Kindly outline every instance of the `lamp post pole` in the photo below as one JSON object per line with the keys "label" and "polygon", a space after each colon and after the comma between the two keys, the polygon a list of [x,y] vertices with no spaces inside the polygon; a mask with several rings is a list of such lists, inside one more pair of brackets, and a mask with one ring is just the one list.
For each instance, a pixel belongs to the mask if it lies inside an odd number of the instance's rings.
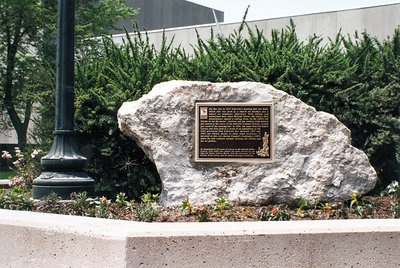
{"label": "lamp post pole", "polygon": [[62,198],[68,198],[72,192],[78,192],[83,191],[92,192],[94,189],[94,180],[82,171],[86,163],[86,158],[79,154],[75,140],[74,123],[74,28],[75,0],[58,0],[58,24],[57,47],[57,75],[56,98],[56,111],[54,139],[53,145],[49,153],[40,160],[44,171],[33,183],[33,198],[38,199],[44,197],[53,192]]}

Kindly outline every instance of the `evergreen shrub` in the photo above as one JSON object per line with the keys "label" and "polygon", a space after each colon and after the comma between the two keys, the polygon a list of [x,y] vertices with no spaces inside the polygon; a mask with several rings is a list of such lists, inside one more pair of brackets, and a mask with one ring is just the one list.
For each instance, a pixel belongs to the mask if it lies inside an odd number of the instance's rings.
{"label": "evergreen shrub", "polygon": [[[365,33],[345,37],[340,33],[326,44],[322,45],[323,39],[314,35],[304,42],[298,40],[293,23],[280,31],[273,30],[270,37],[266,37],[262,31],[256,28],[252,29],[244,22],[235,33],[225,37],[212,34],[210,39],[206,41],[199,38],[197,44],[193,46],[194,54],[189,56],[183,49],[171,47],[164,37],[161,48],[156,50],[147,37],[137,33],[131,40],[127,34],[127,41],[121,45],[117,45],[110,39],[104,39],[98,54],[88,59],[79,59],[76,64],[76,127],[83,150],[89,158],[88,172],[97,182],[98,194],[112,197],[121,192],[125,192],[131,198],[137,198],[145,192],[160,190],[160,181],[154,166],[137,146],[117,129],[117,111],[124,101],[136,100],[149,91],[156,83],[174,79],[218,82],[253,81],[268,83],[293,95],[317,109],[335,114],[351,131],[353,145],[361,149],[367,154],[379,177],[376,189],[380,191],[393,180],[400,177],[400,30],[396,29],[392,37],[381,42]],[[249,33],[249,38],[242,37],[245,30]]]}

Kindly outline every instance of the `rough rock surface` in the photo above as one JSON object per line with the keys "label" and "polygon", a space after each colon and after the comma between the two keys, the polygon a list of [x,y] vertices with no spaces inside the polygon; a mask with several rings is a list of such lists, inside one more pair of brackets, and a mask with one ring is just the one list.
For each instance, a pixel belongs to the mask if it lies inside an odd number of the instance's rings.
{"label": "rough rock surface", "polygon": [[[249,82],[231,83],[190,82],[185,81],[171,81],[156,85],[149,94],[136,101],[124,103],[118,113],[119,128],[127,135],[133,138],[155,164],[160,175],[163,185],[161,200],[162,205],[180,204],[187,196],[192,203],[209,203],[218,197],[224,196],[232,202],[265,204],[272,201],[291,203],[296,202],[301,198],[311,201],[316,200],[335,201],[347,199],[354,192],[365,193],[374,188],[377,178],[376,173],[371,166],[367,157],[363,152],[351,145],[350,131],[333,115],[323,112],[318,112],[298,99],[269,85]],[[196,100],[235,102],[273,102],[275,106],[275,156],[273,163],[194,163],[195,105]]]}

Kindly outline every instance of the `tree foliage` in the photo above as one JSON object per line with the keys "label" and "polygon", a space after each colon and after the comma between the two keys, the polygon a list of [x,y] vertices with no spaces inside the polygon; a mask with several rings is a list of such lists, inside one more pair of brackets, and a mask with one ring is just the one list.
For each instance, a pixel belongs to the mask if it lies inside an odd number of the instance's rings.
{"label": "tree foliage", "polygon": [[35,62],[34,47],[41,35],[40,31],[51,19],[46,9],[40,8],[40,1],[24,0],[0,0],[0,58],[2,63],[0,66],[0,85],[1,83],[0,97],[1,107],[6,110],[12,123],[18,135],[18,142],[22,144],[26,144],[26,133],[32,111],[32,107],[36,96],[32,93],[37,86],[31,77],[35,77],[35,69],[33,66]]}
{"label": "tree foliage", "polygon": [[[34,102],[38,102],[44,97],[49,97],[48,89],[54,84],[56,39],[57,1],[51,0],[0,0],[0,59],[3,64],[0,65],[0,113],[7,112],[9,119],[17,133],[18,142],[21,146],[27,143],[27,129],[31,118]],[[121,18],[133,18],[137,12],[124,6],[125,0],[78,0],[77,5],[76,19],[77,33],[77,44],[79,48],[93,44],[82,41],[90,37],[106,33],[106,27],[111,28]],[[3,122],[3,126],[8,126],[7,122]]]}

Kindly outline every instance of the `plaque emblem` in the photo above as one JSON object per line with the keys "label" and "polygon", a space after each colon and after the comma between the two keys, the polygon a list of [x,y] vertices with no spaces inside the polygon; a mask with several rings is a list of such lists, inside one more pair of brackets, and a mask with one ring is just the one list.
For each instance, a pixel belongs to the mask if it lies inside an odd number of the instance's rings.
{"label": "plaque emblem", "polygon": [[200,107],[200,119],[207,119],[208,117],[208,108],[206,107]]}
{"label": "plaque emblem", "polygon": [[263,147],[258,149],[257,154],[258,155],[262,157],[269,157],[269,135],[266,131],[264,134],[263,140]]}

